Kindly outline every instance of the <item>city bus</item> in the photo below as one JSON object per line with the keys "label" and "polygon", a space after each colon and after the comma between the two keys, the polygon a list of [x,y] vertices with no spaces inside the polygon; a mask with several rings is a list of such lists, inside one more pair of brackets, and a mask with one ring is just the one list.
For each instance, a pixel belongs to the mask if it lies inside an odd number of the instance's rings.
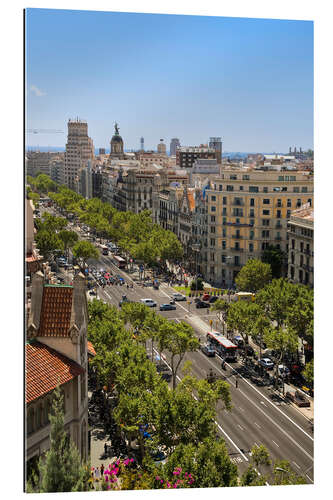
{"label": "city bus", "polygon": [[107,246],[103,245],[101,245],[102,256],[103,255],[107,255],[107,256],[109,255],[109,251]]}
{"label": "city bus", "polygon": [[235,344],[225,337],[219,332],[214,331],[212,332],[208,332],[206,337],[208,342],[212,345],[215,350],[215,352],[219,355],[225,360],[234,362],[237,361],[237,347]]}
{"label": "city bus", "polygon": [[255,301],[255,294],[250,292],[237,292],[236,295],[238,301],[242,300],[247,301]]}
{"label": "city bus", "polygon": [[123,269],[126,267],[126,260],[123,258],[119,256],[115,255],[112,259],[113,264],[115,264],[118,268]]}

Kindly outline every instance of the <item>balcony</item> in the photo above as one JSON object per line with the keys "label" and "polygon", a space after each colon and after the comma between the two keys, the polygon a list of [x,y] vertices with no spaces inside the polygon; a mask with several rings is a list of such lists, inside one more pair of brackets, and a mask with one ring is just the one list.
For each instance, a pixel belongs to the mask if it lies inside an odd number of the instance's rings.
{"label": "balcony", "polygon": [[243,207],[244,205],[244,201],[233,201],[231,205],[234,206],[239,207]]}
{"label": "balcony", "polygon": [[243,252],[244,250],[243,248],[235,247],[231,247],[230,250],[234,252]]}
{"label": "balcony", "polygon": [[281,228],[280,229],[283,227],[281,223],[279,221],[277,224],[276,222],[275,228],[277,229]]}
{"label": "balcony", "polygon": [[234,239],[243,239],[243,236],[238,234],[233,234],[232,237]]}
{"label": "balcony", "polygon": [[275,239],[277,241],[281,241],[282,239],[282,237],[280,236],[276,236]]}
{"label": "balcony", "polygon": [[241,223],[229,222],[225,222],[222,224],[226,226],[243,227],[253,227],[253,224]]}

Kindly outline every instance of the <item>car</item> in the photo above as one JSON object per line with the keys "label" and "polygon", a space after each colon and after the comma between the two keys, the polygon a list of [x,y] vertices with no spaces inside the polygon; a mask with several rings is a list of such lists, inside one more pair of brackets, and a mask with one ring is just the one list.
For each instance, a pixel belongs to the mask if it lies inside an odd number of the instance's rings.
{"label": "car", "polygon": [[289,368],[282,364],[278,365],[278,372],[280,377],[283,378],[288,377],[290,375],[290,371]]}
{"label": "car", "polygon": [[156,307],[157,305],[157,304],[153,299],[149,298],[144,298],[146,299],[140,299],[140,302],[149,307]]}
{"label": "car", "polygon": [[208,302],[198,301],[196,304],[196,308],[210,308],[210,304]]}
{"label": "car", "polygon": [[89,295],[93,296],[97,296],[97,294],[95,290],[93,289],[89,291]]}
{"label": "car", "polygon": [[251,345],[247,344],[244,346],[244,350],[246,354],[246,355],[251,357],[252,356],[255,354],[254,350]]}
{"label": "car", "polygon": [[163,304],[161,304],[159,308],[160,311],[169,310],[176,310],[176,305],[165,303]]}
{"label": "car", "polygon": [[217,296],[213,296],[209,299],[209,303],[215,303],[218,299],[219,301],[219,297]]}
{"label": "car", "polygon": [[215,350],[211,344],[207,343],[207,344],[200,345],[200,349],[203,353],[209,357],[214,357],[215,355]]}
{"label": "car", "polygon": [[161,378],[167,382],[170,382],[172,377],[172,374],[169,370],[168,372],[164,372],[160,373]]}
{"label": "car", "polygon": [[269,358],[262,358],[259,360],[259,364],[263,367],[268,370],[272,370],[274,366],[274,362]]}
{"label": "car", "polygon": [[211,295],[207,293],[204,293],[202,297],[201,298],[202,301],[209,301],[211,297]]}
{"label": "car", "polygon": [[236,347],[242,348],[244,346],[244,342],[243,338],[239,335],[235,335],[233,338],[233,343],[238,346]]}
{"label": "car", "polygon": [[178,293],[173,293],[172,296],[175,301],[186,301],[186,296],[182,294]]}

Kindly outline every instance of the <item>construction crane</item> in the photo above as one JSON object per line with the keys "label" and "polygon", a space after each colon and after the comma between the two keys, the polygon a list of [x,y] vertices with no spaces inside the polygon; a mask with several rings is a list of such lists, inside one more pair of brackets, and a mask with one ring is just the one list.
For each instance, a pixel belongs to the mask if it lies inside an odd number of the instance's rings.
{"label": "construction crane", "polygon": [[63,131],[54,129],[29,129],[26,131],[30,134],[48,133],[49,134],[59,133],[63,133]]}

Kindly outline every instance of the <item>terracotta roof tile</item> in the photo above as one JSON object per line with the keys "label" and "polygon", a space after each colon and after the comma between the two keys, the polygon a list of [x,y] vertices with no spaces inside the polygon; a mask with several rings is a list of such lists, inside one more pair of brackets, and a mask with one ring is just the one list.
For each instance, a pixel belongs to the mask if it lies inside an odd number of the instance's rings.
{"label": "terracotta roof tile", "polygon": [[25,367],[26,379],[26,404],[52,391],[58,385],[62,385],[67,382],[84,373],[84,369],[75,362],[51,348],[35,340],[27,342],[25,347],[26,359]]}
{"label": "terracotta roof tile", "polygon": [[91,354],[92,356],[96,356],[96,352],[94,348],[92,343],[89,341],[87,341],[87,344],[88,354]]}
{"label": "terracotta roof tile", "polygon": [[40,320],[40,324],[38,336],[69,336],[69,331],[72,307],[73,287],[60,285],[45,285],[43,289],[43,295]]}

